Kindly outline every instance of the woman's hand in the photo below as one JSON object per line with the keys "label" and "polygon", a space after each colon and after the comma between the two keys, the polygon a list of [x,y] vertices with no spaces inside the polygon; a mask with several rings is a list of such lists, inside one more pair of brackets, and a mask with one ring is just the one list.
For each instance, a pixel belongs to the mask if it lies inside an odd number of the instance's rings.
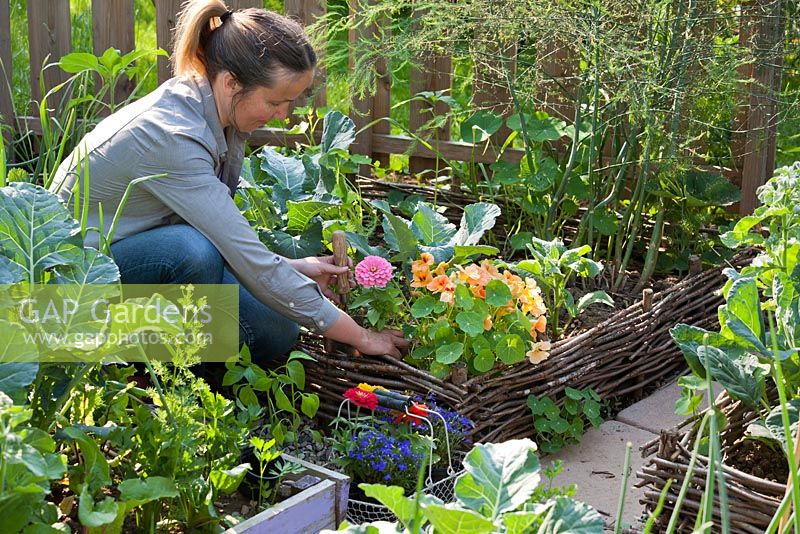
{"label": "woman's hand", "polygon": [[338,303],[338,296],[328,287],[334,283],[345,281],[353,288],[355,284],[349,275],[350,270],[352,267],[352,262],[348,257],[348,266],[339,266],[335,265],[333,256],[327,256],[323,257],[311,257],[299,259],[287,259],[288,262],[299,272],[310,278],[316,282],[325,296]]}
{"label": "woman's hand", "polygon": [[376,331],[363,329],[361,340],[353,346],[363,355],[381,355],[386,354],[398,359],[402,357],[402,353],[409,347],[409,341],[404,338],[401,331],[388,329],[381,331]]}

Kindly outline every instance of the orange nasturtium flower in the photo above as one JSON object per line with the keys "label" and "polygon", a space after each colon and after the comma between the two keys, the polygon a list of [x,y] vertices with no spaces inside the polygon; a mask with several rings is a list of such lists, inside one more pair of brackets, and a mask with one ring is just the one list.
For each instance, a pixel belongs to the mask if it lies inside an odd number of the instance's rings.
{"label": "orange nasturtium flower", "polygon": [[535,339],[537,333],[544,333],[546,329],[547,324],[547,320],[545,316],[541,314],[532,325],[530,335],[531,333],[531,337]]}
{"label": "orange nasturtium flower", "polygon": [[410,285],[414,288],[420,288],[425,287],[433,281],[432,275],[426,265],[424,270],[418,271],[413,273],[413,281]]}
{"label": "orange nasturtium flower", "polygon": [[492,329],[493,323],[491,315],[488,315],[484,318],[483,323],[483,329],[487,331]]}
{"label": "orange nasturtium flower", "polygon": [[448,286],[453,285],[449,277],[443,274],[435,277],[431,282],[426,285],[427,289],[432,292],[437,293],[444,291]]}
{"label": "orange nasturtium flower", "polygon": [[549,358],[549,352],[551,349],[551,343],[548,341],[540,341],[538,342],[531,342],[531,350],[526,353],[527,356],[531,363],[538,364]]}
{"label": "orange nasturtium flower", "polygon": [[435,260],[433,255],[429,253],[422,253],[420,256],[420,261],[421,261],[426,265],[430,266],[434,264]]}

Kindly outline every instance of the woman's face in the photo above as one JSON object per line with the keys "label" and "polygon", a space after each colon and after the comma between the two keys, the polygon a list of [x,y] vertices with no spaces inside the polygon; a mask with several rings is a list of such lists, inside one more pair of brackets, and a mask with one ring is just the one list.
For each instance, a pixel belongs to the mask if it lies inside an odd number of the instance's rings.
{"label": "woman's face", "polygon": [[289,106],[311,86],[314,76],[314,72],[310,70],[300,74],[295,74],[278,77],[273,88],[259,87],[249,92],[241,98],[232,98],[232,115],[227,122],[231,123],[240,131],[249,133],[275,118],[284,119],[289,115]]}

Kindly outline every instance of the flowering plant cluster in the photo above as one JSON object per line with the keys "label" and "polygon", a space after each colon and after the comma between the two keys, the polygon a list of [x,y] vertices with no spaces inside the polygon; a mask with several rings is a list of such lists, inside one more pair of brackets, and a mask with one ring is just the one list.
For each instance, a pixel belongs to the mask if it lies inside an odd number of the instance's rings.
{"label": "flowering plant cluster", "polygon": [[441,262],[436,265],[432,255],[423,253],[411,266],[413,281],[410,285],[416,290],[410,312],[417,321],[414,335],[416,344],[410,356],[414,364],[430,370],[432,374],[442,377],[449,373],[451,365],[459,361],[465,361],[473,373],[487,373],[499,363],[510,365],[528,359],[532,363],[537,364],[548,358],[551,345],[544,337],[547,326],[546,309],[540,288],[533,278],[523,278],[506,269],[501,269],[489,261],[461,266]]}
{"label": "flowering plant cluster", "polygon": [[[360,384],[344,393],[343,397],[356,407],[355,416],[338,418],[333,421],[334,428],[329,439],[334,453],[333,462],[356,481],[374,483],[390,483],[411,490],[415,487],[419,470],[428,457],[428,452],[432,450],[434,467],[446,467],[448,446],[452,454],[460,452],[470,444],[469,435],[474,423],[452,410],[438,405],[433,397],[415,399],[409,410],[410,414],[379,407],[376,391],[384,387]],[[431,441],[429,426],[421,418],[426,416],[433,424],[433,441]],[[431,410],[439,413],[444,420],[444,425],[438,417],[431,415]]]}
{"label": "flowering plant cluster", "polygon": [[398,306],[398,302],[405,302],[405,297],[393,274],[394,267],[385,259],[379,256],[367,256],[355,266],[355,276],[358,286],[354,291],[355,295],[348,305],[350,309],[356,311],[362,311],[367,322],[373,327],[379,330],[389,327],[401,326],[407,320],[407,313],[403,313],[403,306]]}

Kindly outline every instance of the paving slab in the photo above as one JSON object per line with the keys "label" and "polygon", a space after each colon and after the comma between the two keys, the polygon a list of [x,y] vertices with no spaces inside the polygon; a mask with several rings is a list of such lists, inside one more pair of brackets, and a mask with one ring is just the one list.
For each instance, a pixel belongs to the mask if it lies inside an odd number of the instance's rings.
{"label": "paving slab", "polygon": [[[681,388],[674,381],[658,390],[648,397],[634,404],[623,410],[614,418],[618,421],[657,434],[663,429],[670,429],[684,422],[687,416],[675,414],[675,404],[680,396]],[[707,406],[707,400],[704,396],[703,404],[697,410],[704,410]],[[721,391],[720,386],[715,384],[714,390],[717,394]]]}
{"label": "paving slab", "polygon": [[542,458],[543,463],[547,464],[557,459],[563,460],[563,472],[555,478],[554,485],[576,484],[577,488],[576,498],[591,505],[608,518],[610,524],[615,520],[622,481],[626,443],[630,441],[633,445],[631,457],[631,476],[629,477],[623,516],[623,526],[639,525],[644,508],[638,503],[645,490],[634,488],[635,474],[642,466],[644,462],[638,449],[641,445],[655,438],[657,434],[612,419],[586,432],[579,443],[565,448],[555,454]]}

